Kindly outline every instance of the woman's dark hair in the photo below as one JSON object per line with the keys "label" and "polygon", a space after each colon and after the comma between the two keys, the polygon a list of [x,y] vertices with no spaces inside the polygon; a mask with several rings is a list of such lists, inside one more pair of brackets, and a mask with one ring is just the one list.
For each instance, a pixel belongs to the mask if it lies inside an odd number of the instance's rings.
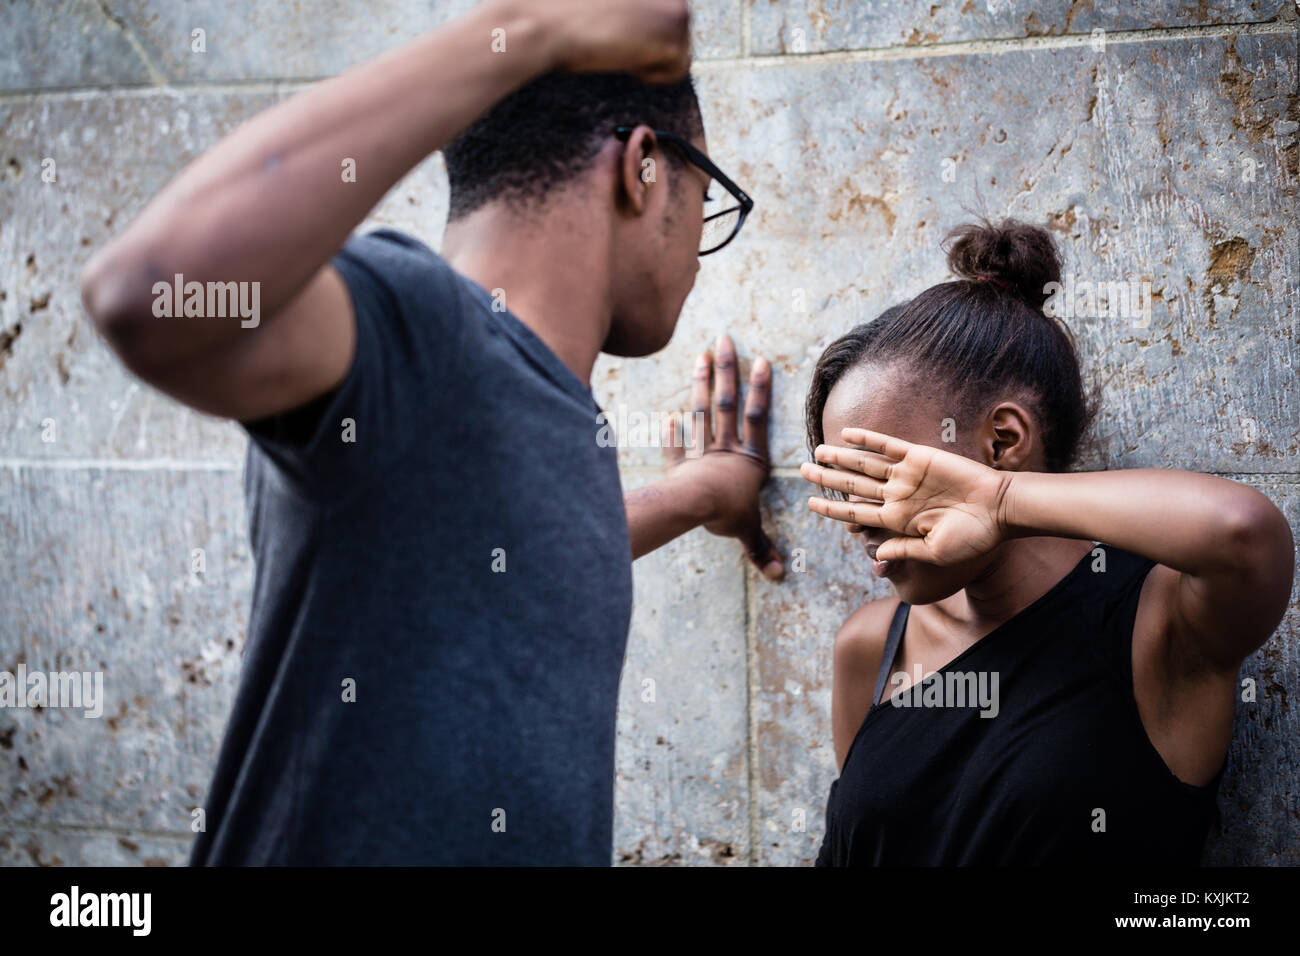
{"label": "woman's dark hair", "polygon": [[1066,471],[1077,457],[1079,445],[1095,414],[1095,406],[1085,394],[1078,356],[1070,329],[1043,309],[1050,296],[1049,284],[1061,281],[1061,260],[1053,239],[1044,229],[1009,218],[996,225],[986,220],[953,229],[944,239],[948,265],[957,280],[934,285],[908,302],[890,308],[872,322],[860,325],[828,346],[816,365],[806,405],[806,425],[810,450],[824,442],[822,415],[831,390],[846,372],[861,365],[904,363],[916,378],[936,377],[945,394],[966,409],[976,409],[1008,390],[1023,391],[1043,435],[1047,470]]}

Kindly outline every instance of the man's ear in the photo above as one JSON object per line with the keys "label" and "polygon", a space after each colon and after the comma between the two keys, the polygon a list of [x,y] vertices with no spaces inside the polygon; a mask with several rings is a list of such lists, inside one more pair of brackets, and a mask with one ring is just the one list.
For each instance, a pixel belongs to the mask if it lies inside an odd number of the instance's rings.
{"label": "man's ear", "polygon": [[986,464],[1000,470],[1015,471],[1028,469],[1036,448],[1036,434],[1031,414],[1024,406],[1016,402],[1006,401],[998,404],[989,415],[981,440],[981,448]]}
{"label": "man's ear", "polygon": [[656,183],[660,170],[658,143],[650,126],[637,125],[628,137],[620,163],[620,182],[624,198],[633,214],[640,215],[645,211],[649,196],[649,191]]}

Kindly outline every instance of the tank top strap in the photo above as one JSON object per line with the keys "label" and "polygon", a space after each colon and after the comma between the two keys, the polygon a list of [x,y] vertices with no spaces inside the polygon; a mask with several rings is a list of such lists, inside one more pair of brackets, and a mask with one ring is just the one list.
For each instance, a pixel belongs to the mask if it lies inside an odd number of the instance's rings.
{"label": "tank top strap", "polygon": [[905,627],[910,607],[906,602],[900,601],[891,621],[876,683],[871,705],[875,706],[879,701],[898,650]]}

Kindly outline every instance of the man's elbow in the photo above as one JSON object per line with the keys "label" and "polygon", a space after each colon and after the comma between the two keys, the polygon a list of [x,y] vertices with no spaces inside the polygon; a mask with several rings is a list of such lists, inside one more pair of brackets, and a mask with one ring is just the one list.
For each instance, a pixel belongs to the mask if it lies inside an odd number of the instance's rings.
{"label": "man's elbow", "polygon": [[167,361],[157,323],[152,321],[152,288],[142,277],[144,269],[124,262],[112,255],[112,246],[99,250],[85,266],[80,277],[80,294],[86,312],[97,331],[119,357],[128,369],[146,381],[152,380]]}

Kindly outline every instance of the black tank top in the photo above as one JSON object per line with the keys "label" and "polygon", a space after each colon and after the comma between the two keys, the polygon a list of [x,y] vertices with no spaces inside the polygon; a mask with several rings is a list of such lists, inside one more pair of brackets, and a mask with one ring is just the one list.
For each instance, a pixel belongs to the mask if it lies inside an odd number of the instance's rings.
{"label": "black tank top", "polygon": [[1170,772],[1144,730],[1133,693],[1131,641],[1139,594],[1152,561],[1112,546],[1099,546],[1042,597],[968,648],[934,675],[879,703],[906,624],[909,606],[901,601],[892,622],[872,703],[830,792],[818,866],[883,865],[1199,864],[1224,767],[1205,788],[1186,784]]}

